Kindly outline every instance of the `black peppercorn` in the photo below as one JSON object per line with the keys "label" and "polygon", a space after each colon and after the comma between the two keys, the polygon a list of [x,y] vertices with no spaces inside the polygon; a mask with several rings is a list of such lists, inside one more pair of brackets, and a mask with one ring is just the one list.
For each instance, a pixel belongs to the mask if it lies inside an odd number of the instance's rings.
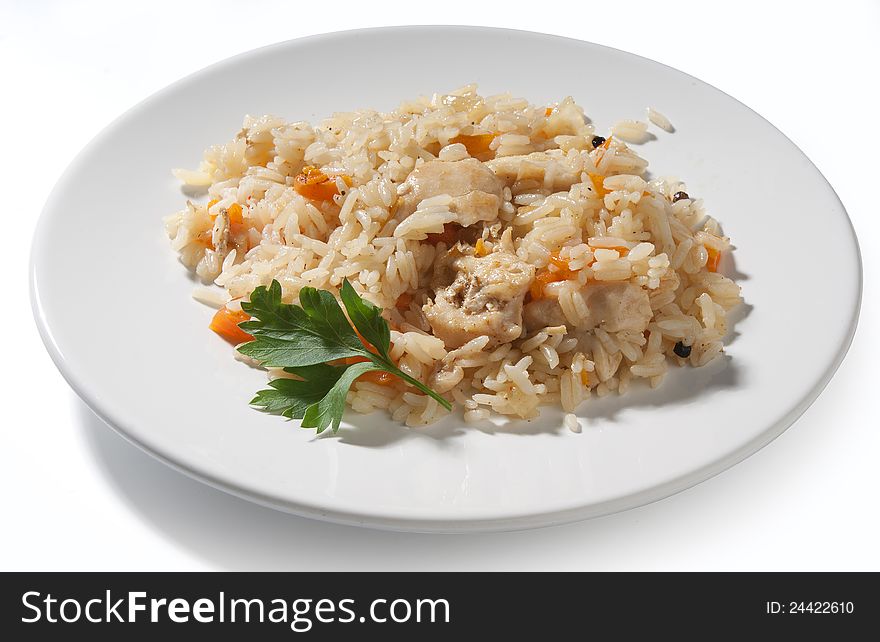
{"label": "black peppercorn", "polygon": [[678,356],[682,358],[687,358],[691,353],[692,347],[684,345],[680,340],[675,345],[673,349],[674,353]]}
{"label": "black peppercorn", "polygon": [[673,195],[672,200],[673,203],[683,199],[688,199],[690,198],[688,194],[686,192],[682,191],[678,191]]}
{"label": "black peppercorn", "polygon": [[601,136],[594,136],[592,140],[592,144],[594,148],[598,148],[598,147],[606,142],[605,138]]}

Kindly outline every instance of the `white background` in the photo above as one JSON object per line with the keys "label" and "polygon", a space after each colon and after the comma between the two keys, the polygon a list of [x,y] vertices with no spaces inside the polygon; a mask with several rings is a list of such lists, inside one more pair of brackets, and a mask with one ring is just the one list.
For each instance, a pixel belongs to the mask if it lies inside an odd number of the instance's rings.
{"label": "white background", "polygon": [[[0,489],[3,514],[0,532],[0,570],[187,570],[210,569],[255,570],[435,569],[516,570],[880,569],[880,434],[878,418],[878,323],[880,316],[878,192],[876,150],[880,148],[876,64],[880,59],[880,1],[831,3],[582,1],[569,3],[385,2],[154,2],[80,2],[4,3],[0,12],[0,146],[2,270],[8,277],[3,293],[0,386]],[[710,481],[656,504],[590,522],[529,532],[467,536],[432,536],[378,532],[309,521],[248,504],[186,478],[132,447],[98,421],[64,383],[41,344],[30,313],[27,279],[29,244],[35,222],[52,184],[82,146],[119,113],[167,84],[216,61],[259,46],[314,33],[391,24],[425,24],[439,21],[545,31],[608,45],[658,60],[701,78],[748,104],[794,140],[832,183],[847,208],[861,242],[866,284],[860,325],[848,357],[821,397],[791,429],[760,453]],[[769,248],[794,269],[798,260],[816,260],[822,248]]]}

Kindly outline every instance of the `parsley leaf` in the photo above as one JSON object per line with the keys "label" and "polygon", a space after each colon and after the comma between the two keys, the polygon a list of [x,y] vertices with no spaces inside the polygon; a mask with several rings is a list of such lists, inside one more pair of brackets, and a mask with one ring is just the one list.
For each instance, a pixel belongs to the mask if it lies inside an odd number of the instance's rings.
{"label": "parsley leaf", "polygon": [[383,357],[389,359],[390,341],[390,330],[388,325],[381,315],[381,309],[358,296],[347,279],[343,281],[340,293],[340,297],[352,322],[361,335],[378,350]]}
{"label": "parsley leaf", "polygon": [[333,433],[337,431],[345,409],[345,402],[347,393],[351,385],[357,377],[371,370],[381,370],[382,368],[370,362],[361,362],[349,366],[339,378],[331,389],[319,402],[312,405],[306,410],[301,424],[302,428],[315,428],[319,434],[332,424]]}
{"label": "parsley leaf", "polygon": [[[253,318],[239,325],[255,339],[237,347],[239,351],[267,366],[281,367],[300,379],[276,379],[269,384],[270,388],[257,393],[250,404],[270,413],[301,420],[302,428],[315,428],[319,434],[329,427],[335,432],[338,428],[345,409],[346,395],[353,382],[367,371],[378,370],[392,373],[436,400],[449,411],[452,407],[451,403],[419,381],[397,368],[390,356],[390,330],[378,307],[360,297],[347,280],[343,282],[340,295],[351,323],[331,292],[304,287],[300,293],[300,305],[284,304],[281,299],[282,291],[279,283],[273,280],[270,287],[257,287],[241,308]],[[358,362],[347,365],[332,365],[327,362],[360,357]],[[370,351],[357,332],[379,352]]]}
{"label": "parsley leaf", "polygon": [[292,368],[285,368],[287,372],[300,376],[302,380],[286,378],[275,379],[268,384],[272,389],[259,391],[250,404],[261,408],[268,413],[281,415],[291,419],[301,419],[308,408],[325,397],[339,379],[346,368],[322,364]]}
{"label": "parsley leaf", "polygon": [[300,294],[301,306],[289,305],[281,302],[281,284],[274,280],[268,288],[262,286],[255,289],[248,302],[242,302],[242,310],[257,319],[241,323],[240,327],[253,336],[254,340],[239,347],[240,352],[270,367],[290,367],[314,365],[336,359],[358,356],[369,356],[369,352],[357,336],[331,293],[304,287]]}

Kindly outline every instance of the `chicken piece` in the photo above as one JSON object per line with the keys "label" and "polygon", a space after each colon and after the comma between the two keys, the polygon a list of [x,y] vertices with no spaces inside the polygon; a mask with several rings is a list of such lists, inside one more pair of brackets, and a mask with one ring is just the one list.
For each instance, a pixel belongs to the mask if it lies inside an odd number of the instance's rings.
{"label": "chicken piece", "polygon": [[[653,315],[647,290],[631,283],[590,283],[579,292],[586,302],[589,313],[583,321],[577,325],[577,329],[589,330],[598,326],[609,332],[627,331],[641,332],[646,329]],[[547,298],[533,301],[526,305],[524,311],[525,327],[531,332],[545,327],[564,324],[571,327],[571,323],[565,316],[556,298]]]}
{"label": "chicken piece", "polygon": [[435,335],[443,340],[447,349],[456,348],[477,337],[489,336],[488,348],[517,339],[522,334],[522,314],[524,297],[534,277],[535,267],[518,259],[513,253],[501,250],[482,257],[474,257],[472,247],[457,243],[439,260],[435,268],[432,284],[435,293],[434,299],[423,306],[423,311]]}
{"label": "chicken piece", "polygon": [[556,298],[543,298],[530,301],[525,305],[523,315],[525,326],[528,332],[532,332],[540,330],[546,327],[550,327],[562,325],[570,325],[567,320]]}
{"label": "chicken piece", "polygon": [[629,331],[636,332],[641,332],[646,329],[653,315],[648,294],[644,288],[631,283],[620,283],[616,284],[589,285],[586,300],[591,316],[595,322],[609,332]]}
{"label": "chicken piece", "polygon": [[493,221],[497,219],[502,200],[503,182],[481,162],[472,158],[458,161],[444,161],[434,160],[423,163],[415,168],[403,184],[405,191],[400,198],[398,212],[402,220],[414,212],[422,200],[443,194],[453,197],[448,209],[455,215],[454,221],[465,228],[479,221]]}
{"label": "chicken piece", "polygon": [[520,155],[499,157],[486,162],[486,166],[508,185],[518,181],[534,181],[553,191],[567,190],[574,184],[579,182],[582,169],[580,162],[569,158],[559,152],[534,152],[527,155]]}

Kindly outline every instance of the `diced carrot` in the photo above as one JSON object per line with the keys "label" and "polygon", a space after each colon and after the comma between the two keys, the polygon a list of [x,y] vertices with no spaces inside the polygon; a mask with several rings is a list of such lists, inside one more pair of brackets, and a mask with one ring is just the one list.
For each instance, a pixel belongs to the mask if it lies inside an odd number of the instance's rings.
{"label": "diced carrot", "polygon": [[533,301],[544,297],[544,287],[549,283],[573,279],[577,278],[577,270],[571,270],[568,261],[559,257],[558,252],[552,252],[549,258],[550,264],[557,268],[554,272],[548,269],[538,271],[535,278],[530,287],[530,293]]}
{"label": "diced carrot", "polygon": [[549,283],[567,280],[568,273],[563,271],[552,272],[548,270],[541,270],[536,274],[535,278],[530,287],[530,293],[533,301],[544,297],[544,287]]}
{"label": "diced carrot", "polygon": [[[328,176],[319,169],[313,166],[305,166],[300,174],[295,177],[294,182],[294,188],[296,192],[303,196],[312,200],[326,201],[330,200],[339,193],[336,182],[335,177]],[[351,178],[345,175],[340,176],[346,184],[350,186],[352,182]]]}
{"label": "diced carrot", "polygon": [[490,145],[495,138],[495,134],[490,133],[488,134],[462,135],[456,136],[450,139],[450,143],[460,143],[465,145],[469,155],[480,160],[486,160],[495,154],[490,149]]}
{"label": "diced carrot", "polygon": [[553,108],[551,107],[547,107],[545,110],[545,117],[549,117],[552,113],[553,112]]}
{"label": "diced carrot", "polygon": [[228,216],[230,225],[241,225],[243,222],[243,211],[241,205],[234,203],[228,207],[226,211]]}
{"label": "diced carrot", "polygon": [[588,173],[590,179],[594,189],[600,198],[604,198],[607,194],[608,190],[604,188],[604,177],[598,174]]}
{"label": "diced carrot", "polygon": [[557,267],[561,271],[569,271],[569,265],[568,261],[559,257],[557,252],[555,252],[550,255],[549,259],[550,263]]}
{"label": "diced carrot", "polygon": [[412,295],[405,292],[399,296],[395,303],[395,307],[399,309],[408,309],[412,300]]}
{"label": "diced carrot", "polygon": [[233,311],[223,307],[216,312],[209,326],[209,328],[226,340],[235,345],[247,342],[253,340],[253,336],[241,329],[238,324],[249,320],[250,316],[246,313],[242,311]]}
{"label": "diced carrot", "polygon": [[581,370],[580,377],[583,385],[588,387],[590,386],[590,382],[589,373],[585,370]]}
{"label": "diced carrot", "polygon": [[325,174],[317,167],[311,165],[307,165],[302,168],[300,173],[297,177],[298,182],[307,185],[317,184],[328,181],[329,177]]}
{"label": "diced carrot", "polygon": [[432,245],[435,245],[441,242],[445,243],[448,246],[456,241],[460,226],[454,223],[448,223],[444,225],[443,233],[430,233],[427,235],[426,242]]}
{"label": "diced carrot", "polygon": [[706,264],[708,271],[713,272],[717,272],[721,256],[721,252],[711,247],[707,247],[708,257],[707,264]]}
{"label": "diced carrot", "polygon": [[[234,225],[239,226],[243,224],[243,208],[237,203],[232,203],[226,210],[230,225]],[[220,199],[214,199],[207,204],[208,211],[214,205],[219,202]],[[209,211],[209,216],[212,221],[216,219],[217,214],[211,213]]]}
{"label": "diced carrot", "polygon": [[388,386],[394,383],[395,376],[389,372],[377,370],[371,370],[358,377],[357,381],[365,381],[380,385]]}
{"label": "diced carrot", "polygon": [[209,210],[221,200],[216,198],[209,201],[206,207],[206,210],[211,221],[215,221],[217,214],[215,213],[211,213]]}
{"label": "diced carrot", "polygon": [[489,251],[484,242],[482,238],[476,241],[475,246],[474,253],[476,257],[482,257],[488,255]]}
{"label": "diced carrot", "polygon": [[601,150],[596,155],[595,163],[598,165],[605,153],[609,148],[612,140],[612,136],[609,136],[597,149]]}
{"label": "diced carrot", "polygon": [[543,291],[546,284],[550,282],[552,273],[547,270],[541,270],[536,273],[534,281],[530,285],[529,293],[532,300],[537,300],[543,298],[544,293]]}

